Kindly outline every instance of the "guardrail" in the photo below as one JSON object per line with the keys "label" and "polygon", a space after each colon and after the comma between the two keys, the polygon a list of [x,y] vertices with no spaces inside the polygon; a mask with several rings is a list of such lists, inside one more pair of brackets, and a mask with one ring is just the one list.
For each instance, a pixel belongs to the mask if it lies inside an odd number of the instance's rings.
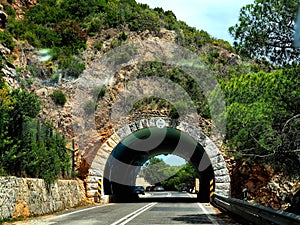
{"label": "guardrail", "polygon": [[292,213],[283,212],[285,211],[276,210],[257,204],[249,203],[249,202],[217,194],[215,194],[213,201],[214,205],[243,218],[247,222],[250,224],[267,225],[300,225],[300,216]]}

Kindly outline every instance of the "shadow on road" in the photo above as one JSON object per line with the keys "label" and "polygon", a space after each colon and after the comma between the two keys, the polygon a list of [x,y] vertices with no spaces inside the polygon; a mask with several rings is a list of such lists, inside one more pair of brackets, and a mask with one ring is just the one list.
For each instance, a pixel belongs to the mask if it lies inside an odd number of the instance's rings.
{"label": "shadow on road", "polygon": [[143,202],[157,202],[174,203],[194,203],[198,202],[197,198],[185,197],[143,197],[139,198],[138,196],[119,196],[113,200],[113,202],[120,203],[124,203]]}
{"label": "shadow on road", "polygon": [[[194,214],[196,215],[184,215],[177,217],[173,218],[172,220],[179,222],[184,222],[184,224],[211,224],[211,222],[208,218],[207,215],[203,214],[204,215],[198,214]],[[212,214],[211,216],[213,216]]]}
{"label": "shadow on road", "polygon": [[142,202],[159,202],[176,203],[193,203],[197,202],[197,198],[183,197],[144,197],[146,198],[141,198],[137,199],[137,201]]}

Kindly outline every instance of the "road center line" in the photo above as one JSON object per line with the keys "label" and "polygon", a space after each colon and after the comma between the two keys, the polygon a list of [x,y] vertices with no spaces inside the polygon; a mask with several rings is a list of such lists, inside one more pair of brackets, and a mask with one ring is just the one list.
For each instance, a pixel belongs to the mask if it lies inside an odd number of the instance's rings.
{"label": "road center line", "polygon": [[110,225],[124,225],[126,224],[133,219],[150,208],[157,204],[157,202],[155,203],[156,202],[148,204],[145,206],[144,206],[141,208],[127,215],[115,222]]}
{"label": "road center line", "polygon": [[212,217],[201,203],[197,203],[198,205],[201,209],[206,215],[211,222],[215,225],[219,225],[219,223]]}

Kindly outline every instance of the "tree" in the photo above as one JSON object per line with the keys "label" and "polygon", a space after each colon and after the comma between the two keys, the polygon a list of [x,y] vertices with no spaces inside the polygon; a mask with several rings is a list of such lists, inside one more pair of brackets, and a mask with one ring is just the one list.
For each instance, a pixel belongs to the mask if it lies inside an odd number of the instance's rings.
{"label": "tree", "polygon": [[40,101],[35,94],[29,93],[28,92],[24,90],[17,89],[12,91],[11,96],[13,104],[12,103],[13,110],[10,111],[10,116],[12,119],[13,125],[10,130],[11,134],[12,137],[21,138],[22,133],[23,123],[27,121],[30,118],[35,118],[38,114],[41,108]]}
{"label": "tree", "polygon": [[238,51],[245,56],[259,58],[267,58],[274,64],[280,65],[284,64],[288,64],[292,62],[299,62],[300,56],[300,50],[293,47],[294,23],[297,12],[298,0],[267,0],[269,1],[261,0],[255,0],[254,4],[250,4],[243,7],[240,11],[239,22],[235,25],[229,28],[229,32],[233,36],[235,40],[234,44]]}
{"label": "tree", "polygon": [[[295,67],[274,71],[270,73],[261,72],[243,75],[237,78],[233,78],[229,81],[222,84],[225,92],[227,104],[227,121],[226,144],[229,149],[237,158],[252,159],[258,159],[265,163],[270,163],[274,166],[290,175],[299,175],[300,164],[299,157],[299,148],[300,144],[299,139],[300,97],[300,91],[299,68]],[[295,165],[292,167],[288,165]]]}
{"label": "tree", "polygon": [[11,138],[8,138],[8,129],[10,122],[11,124],[11,119],[9,115],[9,110],[10,112],[12,101],[11,103],[11,98],[9,94],[9,91],[7,87],[5,87],[5,83],[2,80],[2,75],[0,72],[0,176],[6,174],[6,172],[2,161],[4,157],[5,152],[8,147],[12,145],[12,141]]}
{"label": "tree", "polygon": [[91,15],[97,12],[103,11],[106,7],[106,1],[104,0],[87,0],[89,1],[83,0],[79,0],[75,1],[71,0],[62,0],[59,6],[63,9],[65,18],[73,19],[79,22],[90,15]]}
{"label": "tree", "polygon": [[35,95],[24,90],[17,89],[12,90],[2,81],[0,73],[0,160],[0,175],[10,175],[43,178],[48,184],[53,183],[57,177],[70,173],[70,158],[65,148],[66,143],[62,136],[54,132],[54,128],[50,124],[38,122],[35,118],[38,114],[41,106],[39,100]]}
{"label": "tree", "polygon": [[193,188],[195,184],[195,179],[197,176],[197,174],[195,169],[190,163],[186,163],[176,174],[162,182],[162,184],[166,189],[173,190],[180,190],[180,187],[185,186],[189,188]]}
{"label": "tree", "polygon": [[73,20],[68,19],[61,22],[55,27],[55,31],[58,35],[60,37],[61,43],[57,46],[64,47],[68,47],[71,51],[73,53],[77,53],[78,49],[84,49],[86,46],[87,35],[86,34],[80,26],[80,24]]}
{"label": "tree", "polygon": [[149,160],[149,161],[145,163],[144,167],[142,169],[141,174],[149,183],[154,184],[159,183],[163,180],[173,175],[172,170],[170,165],[167,164],[161,159],[155,157],[150,159]]}
{"label": "tree", "polygon": [[186,186],[192,188],[194,185],[194,181],[197,176],[196,172],[193,166],[189,163],[182,166],[172,166],[165,163],[162,159],[154,157],[147,161],[141,171],[140,175],[146,179],[149,183],[154,184],[160,184],[166,188],[164,189],[171,190],[178,190],[182,186]]}

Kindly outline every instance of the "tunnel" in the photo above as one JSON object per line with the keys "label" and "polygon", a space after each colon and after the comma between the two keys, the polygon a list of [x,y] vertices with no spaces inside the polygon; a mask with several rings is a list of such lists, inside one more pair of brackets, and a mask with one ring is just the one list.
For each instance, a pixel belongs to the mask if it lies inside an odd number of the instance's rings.
{"label": "tunnel", "polygon": [[147,127],[133,132],[122,140],[114,147],[107,160],[104,168],[103,185],[103,191],[105,195],[110,195],[117,201],[132,199],[136,198],[132,192],[132,188],[135,184],[136,178],[143,164],[149,159],[155,156],[163,154],[171,154],[176,155],[184,159],[192,165],[195,169],[200,182],[200,189],[197,195],[197,200],[200,202],[209,202],[212,196],[211,194],[214,190],[214,182],[215,178],[213,166],[203,146],[192,137],[186,133],[173,127],[165,127],[161,128],[157,127]]}

